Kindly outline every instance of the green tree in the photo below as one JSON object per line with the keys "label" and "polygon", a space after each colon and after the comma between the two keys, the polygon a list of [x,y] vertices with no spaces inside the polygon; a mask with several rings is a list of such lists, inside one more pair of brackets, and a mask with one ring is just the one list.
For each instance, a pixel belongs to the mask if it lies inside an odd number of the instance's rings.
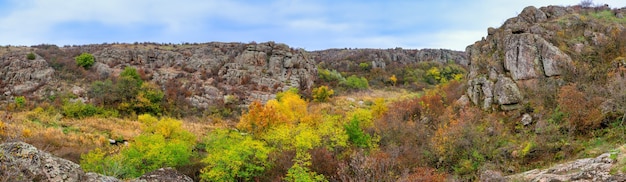
{"label": "green tree", "polygon": [[83,53],[76,57],[75,56],[75,60],[77,65],[82,67],[86,69],[89,69],[95,63],[95,59],[93,55],[88,53]]}
{"label": "green tree", "polygon": [[207,157],[202,161],[208,165],[201,171],[201,177],[203,181],[252,181],[257,176],[261,175],[269,166],[268,157],[271,150],[264,142],[255,140],[250,136],[234,131],[223,129],[217,129],[209,134],[206,141],[206,147]]}

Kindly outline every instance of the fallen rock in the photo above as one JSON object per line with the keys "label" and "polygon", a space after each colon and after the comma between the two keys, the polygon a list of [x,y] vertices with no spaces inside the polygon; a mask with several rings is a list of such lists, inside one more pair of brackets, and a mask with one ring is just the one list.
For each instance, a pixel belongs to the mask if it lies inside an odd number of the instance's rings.
{"label": "fallen rock", "polygon": [[532,124],[532,117],[531,115],[526,113],[527,114],[523,114],[521,121],[521,123],[523,126],[527,126],[531,124]]}

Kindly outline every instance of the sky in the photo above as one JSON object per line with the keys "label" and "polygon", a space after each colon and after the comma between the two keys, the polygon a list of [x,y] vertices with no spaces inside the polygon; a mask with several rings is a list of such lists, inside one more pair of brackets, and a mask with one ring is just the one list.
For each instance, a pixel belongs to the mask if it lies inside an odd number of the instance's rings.
{"label": "sky", "polygon": [[[460,50],[487,35],[487,27],[498,27],[507,19],[515,16],[527,6],[540,7],[550,5],[578,5],[581,0],[398,0],[221,0],[0,0],[0,45],[33,45],[44,44],[69,45],[146,42],[167,43],[240,42],[244,43],[273,41],[308,50],[320,50],[332,48],[393,48],[400,47],[408,49],[437,48]],[[594,4],[607,4],[614,8],[626,7],[626,0],[595,0]]]}

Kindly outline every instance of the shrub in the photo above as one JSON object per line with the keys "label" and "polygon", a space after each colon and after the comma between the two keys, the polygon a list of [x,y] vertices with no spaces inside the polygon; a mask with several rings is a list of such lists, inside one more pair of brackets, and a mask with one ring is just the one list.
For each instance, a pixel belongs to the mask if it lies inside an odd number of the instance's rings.
{"label": "shrub", "polygon": [[361,125],[362,125],[357,116],[353,116],[352,118],[344,127],[349,137],[349,141],[351,141],[355,146],[363,148],[370,147],[372,144],[372,137],[368,134],[364,132]]}
{"label": "shrub", "polygon": [[570,132],[575,132],[586,133],[590,130],[595,129],[599,127],[602,121],[602,114],[598,107],[600,99],[596,98],[587,98],[591,96],[589,96],[584,94],[583,92],[579,91],[576,84],[562,86],[559,90],[557,101],[561,110],[567,114],[565,118],[568,122],[570,128]]}
{"label": "shrub", "polygon": [[369,88],[368,80],[366,78],[362,77],[360,77],[360,78],[354,75],[353,75],[349,77],[341,84],[350,89],[354,89],[361,90]]}
{"label": "shrub", "polygon": [[142,115],[138,117],[143,124],[144,130],[139,136],[135,137],[133,144],[128,147],[121,149],[120,153],[113,155],[107,156],[99,149],[94,150],[82,156],[81,157],[81,166],[85,166],[86,171],[100,172],[104,171],[103,174],[113,175],[124,178],[135,178],[145,173],[164,167],[179,167],[190,163],[190,157],[192,156],[196,138],[193,134],[182,128],[182,122],[171,118],[164,118],[159,120],[149,115]]}
{"label": "shrub", "polygon": [[76,63],[77,65],[82,67],[86,69],[89,69],[95,63],[95,59],[93,55],[88,53],[82,53],[82,54],[76,57],[75,58]]}
{"label": "shrub", "polygon": [[63,114],[64,116],[72,118],[78,118],[80,119],[93,116],[99,115],[105,117],[115,117],[118,115],[116,111],[110,111],[104,109],[104,108],[93,106],[95,105],[90,104],[86,104],[79,101],[75,102],[67,102],[62,106]]}
{"label": "shrub", "polygon": [[359,66],[361,70],[366,71],[367,71],[371,69],[371,65],[365,62],[361,63],[360,62]]}
{"label": "shrub", "polygon": [[14,98],[14,103],[16,104],[17,108],[22,108],[26,103],[26,98],[23,96],[19,96]]}
{"label": "shrub", "polygon": [[334,90],[331,89],[327,86],[321,86],[317,88],[314,88],[312,91],[314,101],[319,102],[325,102],[334,94]]}
{"label": "shrub", "polygon": [[321,67],[318,71],[319,78],[327,82],[334,82],[338,81],[341,82],[345,80],[345,79],[340,73],[335,70],[321,69]]}
{"label": "shrub", "polygon": [[28,53],[26,57],[28,60],[32,60],[36,59],[36,55],[35,54],[31,52],[32,53]]}
{"label": "shrub", "polygon": [[206,181],[254,181],[255,177],[260,176],[268,167],[268,156],[271,150],[263,142],[255,140],[250,135],[243,135],[238,132],[223,129],[219,129],[210,133],[206,142],[206,147],[207,157],[202,161],[208,165],[201,171],[200,177]]}

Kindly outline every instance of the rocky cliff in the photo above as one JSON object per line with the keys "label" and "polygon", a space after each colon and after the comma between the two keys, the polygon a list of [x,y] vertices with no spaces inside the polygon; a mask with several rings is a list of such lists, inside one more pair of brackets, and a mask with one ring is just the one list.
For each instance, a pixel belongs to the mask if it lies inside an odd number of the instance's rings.
{"label": "rocky cliff", "polygon": [[[576,62],[582,62],[601,52],[607,55],[619,54],[621,36],[626,36],[626,28],[618,21],[605,21],[605,19],[612,18],[618,19],[626,14],[626,8],[611,10],[608,6],[592,7],[570,6],[571,7],[551,6],[539,8],[530,6],[526,8],[516,17],[510,18],[500,28],[489,28],[487,37],[466,48],[469,59],[468,89],[466,93],[472,102],[486,110],[496,109],[509,110],[520,108],[526,94],[519,89],[536,86],[537,80],[559,80],[560,76],[575,69]],[[604,49],[597,49],[604,46],[619,49],[611,51]],[[607,56],[599,59],[611,60],[615,57]]]}
{"label": "rocky cliff", "polygon": [[[133,44],[108,44],[58,47],[53,45],[44,45],[29,47],[4,47],[0,54],[1,101],[10,101],[13,97],[24,95],[36,99],[41,99],[63,93],[71,93],[85,100],[90,100],[85,93],[89,90],[90,81],[116,77],[127,65],[137,68],[144,79],[154,82],[164,90],[172,90],[185,99],[192,106],[202,109],[215,105],[224,104],[226,97],[235,98],[237,103],[248,103],[254,100],[266,101],[274,97],[275,93],[293,87],[309,92],[317,78],[317,65],[322,62],[334,69],[349,69],[350,65],[356,65],[360,62],[368,62],[375,68],[383,68],[387,65],[401,65],[425,61],[446,62],[453,61],[464,65],[468,62],[464,53],[457,51],[427,49],[421,50],[389,49],[334,49],[310,52],[300,49],[295,49],[283,44],[271,42],[261,43],[214,43],[177,45],[167,44],[139,43]],[[90,69],[84,70],[74,65],[73,58],[83,52],[94,54],[96,62]],[[25,56],[30,53],[35,53],[36,58],[31,60]]]}
{"label": "rocky cliff", "polygon": [[443,63],[453,62],[465,66],[469,63],[465,52],[442,49],[420,49],[422,50],[397,48],[395,49],[331,49],[320,51],[313,51],[310,54],[316,62],[325,64],[329,67],[341,71],[348,71],[357,68],[359,63],[366,63],[370,64],[372,68],[380,68],[384,69],[387,65],[396,65],[400,66],[415,63],[429,61]]}

